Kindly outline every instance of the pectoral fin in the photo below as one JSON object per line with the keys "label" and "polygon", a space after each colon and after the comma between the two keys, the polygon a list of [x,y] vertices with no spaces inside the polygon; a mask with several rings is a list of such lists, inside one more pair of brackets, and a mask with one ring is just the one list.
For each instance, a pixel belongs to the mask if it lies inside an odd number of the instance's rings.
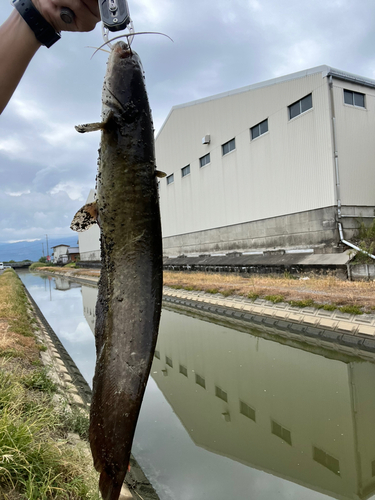
{"label": "pectoral fin", "polygon": [[84,124],[75,126],[75,128],[78,132],[83,133],[101,130],[105,127],[105,122],[94,122],[96,123]]}
{"label": "pectoral fin", "polygon": [[97,205],[96,201],[91,203],[87,204],[78,211],[75,215],[70,226],[71,229],[78,232],[82,232],[90,228],[93,224],[97,223]]}

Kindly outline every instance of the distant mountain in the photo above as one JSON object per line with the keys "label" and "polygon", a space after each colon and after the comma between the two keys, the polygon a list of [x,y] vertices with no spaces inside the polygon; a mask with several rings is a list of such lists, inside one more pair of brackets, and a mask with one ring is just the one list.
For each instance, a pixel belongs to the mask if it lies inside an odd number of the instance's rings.
{"label": "distant mountain", "polygon": [[[38,261],[41,256],[43,256],[43,249],[45,257],[47,254],[46,239],[39,239],[41,240],[29,241],[22,241],[15,243],[0,243],[0,262],[7,262],[11,260],[18,261],[29,260],[33,261]],[[64,244],[75,247],[78,247],[78,237],[74,235],[73,236],[57,238],[48,238],[49,256],[53,252],[52,247],[60,244]]]}

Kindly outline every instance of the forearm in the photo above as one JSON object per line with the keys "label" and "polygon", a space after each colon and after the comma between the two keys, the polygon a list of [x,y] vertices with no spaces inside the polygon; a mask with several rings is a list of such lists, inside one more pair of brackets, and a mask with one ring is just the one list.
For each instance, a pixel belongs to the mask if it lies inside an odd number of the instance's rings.
{"label": "forearm", "polygon": [[27,67],[29,63],[41,45],[37,40],[33,32],[15,9],[7,20],[0,28],[0,113],[2,112],[10,99]]}

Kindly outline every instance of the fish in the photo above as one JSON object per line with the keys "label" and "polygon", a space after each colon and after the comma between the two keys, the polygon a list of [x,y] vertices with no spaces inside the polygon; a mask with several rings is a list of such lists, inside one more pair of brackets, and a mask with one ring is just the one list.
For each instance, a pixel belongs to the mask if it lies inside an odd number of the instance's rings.
{"label": "fish", "polygon": [[108,60],[102,95],[102,122],[77,126],[79,133],[101,130],[96,192],[96,202],[86,205],[74,217],[71,228],[79,231],[87,229],[96,222],[100,227],[101,257],[102,264],[96,308],[95,340],[96,348],[96,360],[90,416],[89,439],[95,468],[100,473],[99,487],[103,500],[117,500],[126,476],[135,429],[150,370],[158,334],[162,299],[162,240],[157,177],[164,175],[156,169],[153,124],[145,83],[144,71],[139,56],[125,42],[120,41],[113,46]]}

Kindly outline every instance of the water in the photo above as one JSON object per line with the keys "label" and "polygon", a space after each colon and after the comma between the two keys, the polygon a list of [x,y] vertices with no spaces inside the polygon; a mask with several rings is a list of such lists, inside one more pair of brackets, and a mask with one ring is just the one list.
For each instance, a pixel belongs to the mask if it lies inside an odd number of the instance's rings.
{"label": "water", "polygon": [[[257,336],[214,324],[164,309],[162,315],[158,345],[134,440],[133,453],[162,500],[207,500],[242,499],[271,500],[362,499],[375,498],[375,364],[354,359],[334,359],[266,340]],[[80,287],[65,280],[20,273],[22,279],[44,314],[90,385],[95,362],[93,330],[97,289],[85,286]]]}

